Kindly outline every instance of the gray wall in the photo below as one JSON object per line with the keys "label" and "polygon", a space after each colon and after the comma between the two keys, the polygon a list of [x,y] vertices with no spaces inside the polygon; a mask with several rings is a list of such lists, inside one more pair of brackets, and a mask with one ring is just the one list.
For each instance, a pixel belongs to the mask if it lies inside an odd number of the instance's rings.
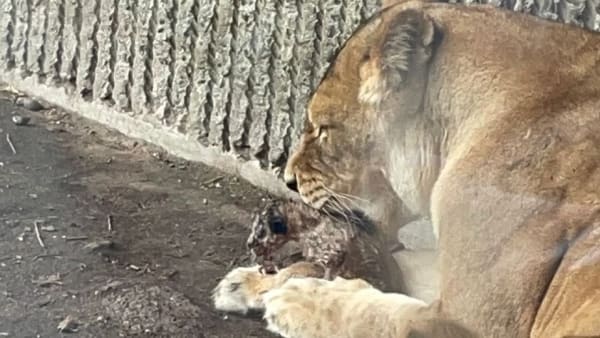
{"label": "gray wall", "polygon": [[[111,126],[127,134],[156,143],[183,157],[204,162],[244,176],[256,184],[283,192],[268,169],[281,167],[298,137],[303,123],[304,108],[311,91],[319,81],[336,49],[361,21],[377,9],[379,0],[304,0],[300,1],[270,0],[0,0],[0,81],[7,82],[16,88]],[[513,0],[504,2],[494,1],[497,5],[598,29],[597,0],[562,0],[556,4],[552,1]]]}

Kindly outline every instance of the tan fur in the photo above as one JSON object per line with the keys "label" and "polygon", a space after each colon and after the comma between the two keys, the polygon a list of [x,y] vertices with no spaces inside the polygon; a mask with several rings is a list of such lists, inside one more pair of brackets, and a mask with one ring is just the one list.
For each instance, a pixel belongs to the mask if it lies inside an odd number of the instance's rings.
{"label": "tan fur", "polygon": [[[396,293],[383,293],[362,279],[346,279],[339,277],[332,281],[304,276],[313,272],[310,266],[297,263],[281,270],[275,275],[260,274],[255,268],[235,268],[219,284],[214,294],[215,306],[220,310],[246,313],[248,309],[264,310],[264,318],[267,323],[267,329],[286,338],[363,338],[367,337],[390,338],[476,338],[473,334],[456,322],[440,317],[437,303],[430,306],[420,300]],[[234,303],[235,307],[225,306]]]}
{"label": "tan fur", "polygon": [[333,196],[341,193],[373,198],[369,172],[380,172],[410,215],[430,217],[439,235],[442,303],[445,314],[464,322],[484,337],[544,338],[600,335],[600,109],[600,35],[575,28],[487,6],[462,6],[416,2],[403,2],[384,11],[350,38],[309,103],[307,128],[286,167],[285,180],[296,181],[303,200],[318,209]]}
{"label": "tan fur", "polygon": [[259,265],[248,267],[238,267],[226,274],[213,291],[212,296],[215,308],[220,311],[235,312],[245,314],[253,310],[264,310],[264,306],[263,297],[265,292],[279,287],[292,277],[321,277],[323,273],[323,269],[315,264],[303,262],[297,262],[281,270],[276,274],[267,274],[261,273]]}

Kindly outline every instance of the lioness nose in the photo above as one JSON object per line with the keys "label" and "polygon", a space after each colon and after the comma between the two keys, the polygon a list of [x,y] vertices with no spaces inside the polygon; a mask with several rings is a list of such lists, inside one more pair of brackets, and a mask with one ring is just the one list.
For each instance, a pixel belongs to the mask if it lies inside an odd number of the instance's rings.
{"label": "lioness nose", "polygon": [[289,189],[293,191],[298,192],[297,180],[296,180],[295,176],[285,181],[286,185]]}

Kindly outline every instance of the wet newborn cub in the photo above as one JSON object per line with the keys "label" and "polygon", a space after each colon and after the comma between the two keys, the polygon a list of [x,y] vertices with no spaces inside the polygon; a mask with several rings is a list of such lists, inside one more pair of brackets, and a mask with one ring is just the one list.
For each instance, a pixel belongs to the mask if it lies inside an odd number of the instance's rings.
{"label": "wet newborn cub", "polygon": [[321,265],[324,269],[324,278],[331,280],[337,276],[348,278],[363,278],[382,290],[402,292],[400,271],[390,252],[386,250],[384,238],[377,230],[374,224],[361,212],[335,213],[326,213],[312,208],[301,202],[290,200],[286,201],[272,201],[254,219],[251,232],[246,245],[256,257],[263,261],[263,267],[267,270],[273,270],[269,267],[278,262],[272,262],[274,253],[288,242],[297,241],[301,249],[303,260]]}

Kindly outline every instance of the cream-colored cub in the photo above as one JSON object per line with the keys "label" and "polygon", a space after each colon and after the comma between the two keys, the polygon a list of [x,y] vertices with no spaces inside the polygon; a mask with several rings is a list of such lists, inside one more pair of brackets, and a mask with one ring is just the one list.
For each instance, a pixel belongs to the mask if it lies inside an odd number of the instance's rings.
{"label": "cream-colored cub", "polygon": [[456,323],[442,318],[437,306],[430,306],[420,300],[396,293],[385,293],[380,291],[361,279],[346,279],[338,277],[332,281],[304,276],[317,273],[310,264],[302,261],[271,275],[260,274],[258,266],[249,268],[235,268],[219,283],[213,295],[216,308],[220,310],[245,313],[249,310],[263,310],[268,325],[267,329],[286,338],[366,338],[370,337],[387,338],[470,338],[475,336]]}

